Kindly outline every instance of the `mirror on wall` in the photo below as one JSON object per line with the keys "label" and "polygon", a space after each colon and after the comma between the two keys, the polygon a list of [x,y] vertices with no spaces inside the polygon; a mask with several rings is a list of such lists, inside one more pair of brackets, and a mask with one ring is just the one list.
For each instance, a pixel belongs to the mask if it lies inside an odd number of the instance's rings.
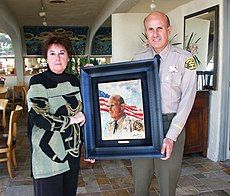
{"label": "mirror on wall", "polygon": [[189,15],[184,16],[184,48],[192,53],[195,60],[197,64],[197,75],[198,83],[197,90],[204,90],[208,89],[215,90],[216,88],[217,78],[218,56],[218,42],[219,20],[219,6],[215,6]]}

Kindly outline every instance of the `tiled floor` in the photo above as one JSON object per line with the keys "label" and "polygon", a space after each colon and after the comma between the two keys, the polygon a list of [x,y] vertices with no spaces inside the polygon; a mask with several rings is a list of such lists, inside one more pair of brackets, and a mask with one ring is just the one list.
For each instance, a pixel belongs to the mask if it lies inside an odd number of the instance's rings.
{"label": "tiled floor", "polygon": [[[221,196],[230,195],[230,161],[215,163],[206,158],[204,158],[197,154],[194,154],[189,156],[184,157],[181,177],[178,184],[177,195],[206,195],[208,196],[217,195]],[[107,160],[103,161],[96,161],[94,165],[84,164],[80,172],[78,187],[78,196],[88,195],[97,196],[101,195],[105,196],[110,195],[119,196],[134,195],[134,192],[132,180],[132,172],[130,160]],[[9,179],[5,163],[0,163],[0,196],[4,195],[7,196],[33,196],[33,183],[30,177],[29,164],[29,156],[28,141],[26,133],[26,118],[24,114],[19,123],[18,130],[17,151],[16,151],[18,166],[15,170],[16,177],[13,179]],[[154,177],[150,189],[150,195],[159,195],[156,179]]]}

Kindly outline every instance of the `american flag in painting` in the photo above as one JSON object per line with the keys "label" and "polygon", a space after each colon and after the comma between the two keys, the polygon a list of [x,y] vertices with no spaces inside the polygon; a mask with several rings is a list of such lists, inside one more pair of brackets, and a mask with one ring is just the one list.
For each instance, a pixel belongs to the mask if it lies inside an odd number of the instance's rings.
{"label": "american flag in painting", "polygon": [[[142,110],[137,108],[135,105],[131,105],[125,104],[125,108],[124,113],[125,111],[126,115],[131,116],[138,119],[142,120],[144,119],[144,115]],[[100,111],[109,112],[108,100],[110,96],[110,95],[104,92],[99,90],[99,99],[100,107]]]}
{"label": "american flag in painting", "polygon": [[99,96],[100,110],[102,111],[109,112],[108,101],[108,97],[109,99],[110,95],[104,92],[99,90]]}

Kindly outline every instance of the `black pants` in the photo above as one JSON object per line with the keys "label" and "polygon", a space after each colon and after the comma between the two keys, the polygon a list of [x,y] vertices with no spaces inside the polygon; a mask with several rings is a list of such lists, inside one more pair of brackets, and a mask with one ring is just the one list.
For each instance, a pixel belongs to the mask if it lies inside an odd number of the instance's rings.
{"label": "black pants", "polygon": [[35,196],[76,196],[78,179],[79,168],[80,162],[80,158],[75,158],[69,155],[68,161],[69,159],[70,170],[61,174],[46,178],[38,179],[34,179],[34,182]]}

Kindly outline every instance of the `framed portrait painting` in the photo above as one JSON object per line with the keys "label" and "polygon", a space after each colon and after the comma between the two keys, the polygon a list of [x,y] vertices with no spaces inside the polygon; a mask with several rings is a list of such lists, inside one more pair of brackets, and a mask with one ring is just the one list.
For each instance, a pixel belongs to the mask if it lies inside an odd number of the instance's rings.
{"label": "framed portrait painting", "polygon": [[160,152],[163,139],[161,104],[160,88],[156,58],[151,60],[145,60],[106,64],[108,65],[100,65],[89,67],[85,67],[81,69],[81,90],[86,121],[83,132],[85,147],[85,157],[97,159],[115,159],[142,157],[164,157]]}

